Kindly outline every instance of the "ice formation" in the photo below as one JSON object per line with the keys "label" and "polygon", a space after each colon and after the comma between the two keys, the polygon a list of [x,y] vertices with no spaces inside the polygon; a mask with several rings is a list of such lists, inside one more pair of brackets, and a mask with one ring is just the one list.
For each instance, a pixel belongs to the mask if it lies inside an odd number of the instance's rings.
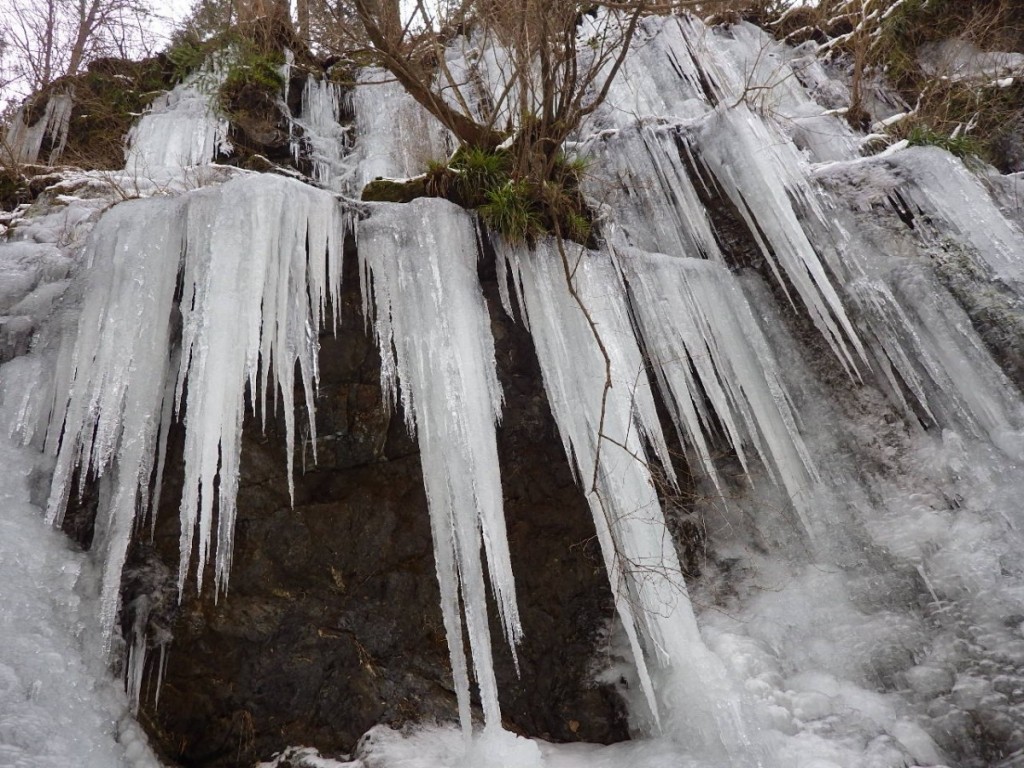
{"label": "ice formation", "polygon": [[[816,766],[985,765],[1024,749],[1023,574],[1019,566],[1024,404],[981,330],[1018,319],[988,294],[1021,297],[1021,213],[960,162],[938,150],[893,148],[875,158],[859,158],[854,137],[830,111],[838,87],[806,52],[788,50],[745,23],[712,29],[691,17],[643,20],[633,52],[578,148],[597,159],[587,190],[602,208],[603,251],[543,239],[533,249],[497,243],[502,301],[530,329],[563,448],[590,506],[625,641],[608,643],[623,660],[605,679],[628,681],[632,721],[663,737],[608,747],[542,744],[503,733],[487,621],[487,581],[513,653],[521,632],[505,529],[495,433],[502,405],[489,318],[476,273],[481,239],[471,215],[442,200],[365,207],[357,231],[365,314],[380,345],[383,387],[419,443],[462,730],[471,731],[470,663],[488,728],[470,745],[451,729],[371,733],[350,765],[455,766]],[[68,277],[73,253],[99,210],[70,195],[55,195],[51,212],[9,221],[13,241],[0,245],[0,312],[4,312],[3,420],[30,439],[48,421],[47,447],[56,456],[47,516],[56,523],[77,487],[98,477],[102,499],[95,558],[101,565],[100,623],[111,646],[126,547],[159,492],[168,428],[175,415],[186,424],[179,588],[212,574],[219,592],[227,586],[245,404],[266,418],[269,397],[285,418],[289,457],[294,456],[296,385],[314,431],[318,335],[340,298],[342,245],[357,230],[352,214],[329,192],[273,175],[244,174],[200,190],[139,185],[140,194],[175,193],[119,203],[97,220],[82,253],[86,278]],[[372,178],[412,176],[451,152],[450,136],[397,86],[368,71],[353,95],[354,136],[339,123],[343,94],[329,82],[310,80],[304,90],[299,147],[320,186],[351,195]],[[0,743],[0,756],[46,748],[40,702],[91,729],[86,698],[59,702],[49,689],[23,696],[28,676],[53,679],[28,649],[70,657],[63,628],[34,643],[19,625],[40,619],[22,599],[0,624],[0,717],[21,729],[22,743]],[[161,99],[132,132],[126,175],[176,172],[210,162],[223,147],[224,127],[195,83]],[[501,48],[467,46],[445,59],[454,80],[472,79],[475,99],[501,85]],[[686,514],[703,522],[708,550],[699,574],[687,579],[669,531]],[[655,407],[660,394],[702,496],[662,506],[682,486]],[[20,513],[29,510],[26,455],[5,446],[4,495]],[[144,641],[131,650],[127,672],[135,702],[146,664]],[[5,546],[27,547],[26,521],[4,512]],[[985,315],[948,286],[975,286]],[[34,587],[16,567],[5,582],[28,595]],[[125,759],[105,740],[93,765]],[[49,586],[69,596],[69,575]],[[53,763],[70,760],[57,738]],[[55,106],[45,131],[62,121]]]}
{"label": "ice formation", "polygon": [[[648,19],[635,57],[630,57],[597,122],[617,127],[594,138],[600,154],[617,173],[609,194],[606,169],[588,186],[590,194],[624,212],[611,218],[629,231],[631,243],[646,250],[714,259],[721,257],[703,204],[723,195],[746,224],[783,291],[792,288],[835,353],[853,374],[865,353],[834,286],[827,267],[801,227],[800,214],[823,218],[817,191],[808,182],[803,155],[772,119],[763,119],[752,111],[749,94],[756,99],[779,99],[771,108],[784,118],[795,111],[806,118],[815,111],[775,43],[748,25],[734,25],[730,35],[715,35],[695,18]],[[657,121],[666,127],[636,126]]]}
{"label": "ice formation", "polygon": [[[214,497],[217,501],[215,581],[219,590],[226,588],[230,566],[242,423],[247,390],[252,409],[266,414],[266,399],[271,393],[284,410],[290,458],[294,439],[293,396],[297,364],[312,428],[317,370],[317,330],[323,324],[328,300],[336,300],[340,284],[340,258],[349,220],[330,195],[280,177],[268,175],[241,179],[176,198],[128,201],[103,217],[86,244],[92,267],[77,330],[60,353],[55,381],[68,384],[67,394],[56,393],[49,444],[60,442],[47,519],[60,523],[73,485],[73,476],[110,478],[111,497],[97,524],[105,551],[101,611],[108,646],[117,613],[121,571],[137,514],[148,509],[151,482],[158,488],[171,412],[186,414],[185,490],[181,503],[181,554],[178,587],[183,590],[193,552],[193,535],[198,537],[196,573],[200,589],[213,545]],[[171,345],[177,315],[181,324],[180,351]]]}
{"label": "ice formation", "polygon": [[353,169],[346,161],[351,149],[351,127],[341,125],[339,121],[343,103],[351,98],[339,85],[327,79],[319,79],[309,75],[303,90],[300,116],[293,121],[301,129],[302,137],[292,143],[296,159],[301,156],[308,158],[312,166],[312,177],[318,185],[340,192],[346,191],[346,183]]}
{"label": "ice formation", "polygon": [[[620,619],[629,638],[643,690],[656,723],[664,716],[676,733],[698,751],[705,750],[727,761],[749,747],[739,699],[730,689],[720,663],[703,644],[689,600],[683,572],[667,529],[649,463],[658,460],[671,486],[676,482],[645,372],[643,358],[631,326],[625,292],[609,255],[545,241],[532,250],[501,247],[501,263],[508,265],[523,317],[533,336],[549,400],[566,451],[590,506]],[[512,311],[507,287],[504,293],[507,310]],[[652,447],[650,460],[644,442]]]}
{"label": "ice formation", "polygon": [[425,172],[429,161],[442,161],[448,158],[453,148],[446,130],[406,93],[400,85],[380,70],[363,70],[353,94],[353,108],[355,112],[357,165],[353,189],[357,193],[369,182],[377,178],[407,178]]}
{"label": "ice formation", "polygon": [[211,94],[216,92],[220,78],[204,69],[154,101],[147,112],[128,134],[125,166],[128,171],[143,176],[151,175],[163,169],[180,169],[210,163],[219,153],[229,153],[231,149],[227,136],[228,122],[217,110]]}
{"label": "ice formation", "polygon": [[33,164],[39,162],[39,156],[44,140],[48,139],[50,150],[45,162],[50,165],[55,164],[60,158],[66,144],[67,136],[73,103],[73,94],[65,93],[55,93],[49,97],[42,115],[32,125],[26,124],[27,111],[24,107],[19,109],[12,118],[4,138],[2,159],[13,164]]}
{"label": "ice formation", "polygon": [[[74,765],[84,768],[157,768],[161,765],[149,747],[140,726],[132,719],[123,693],[107,674],[107,660],[97,646],[82,646],[82,637],[92,637],[91,604],[74,593],[75,582],[88,568],[85,554],[74,552],[63,535],[45,526],[32,499],[32,479],[37,458],[36,452],[13,446],[6,436],[0,436],[0,456],[5,471],[0,486],[0,538],[5,553],[0,559],[0,575],[4,596],[0,620],[0,764],[46,768]],[[2,377],[7,385],[34,386],[35,378],[20,376],[5,366]]]}
{"label": "ice formation", "polygon": [[705,470],[720,490],[721,484],[705,434],[714,434],[716,420],[745,471],[750,471],[744,445],[752,445],[758,457],[792,498],[807,535],[827,536],[826,520],[810,520],[807,501],[819,477],[799,433],[796,419],[767,344],[739,286],[721,265],[702,260],[629,251],[618,254],[628,282],[631,307],[649,364],[653,369],[672,417],[686,443],[694,447]]}
{"label": "ice formation", "polygon": [[401,403],[408,427],[418,438],[429,507],[441,601],[463,729],[471,732],[469,689],[460,602],[486,724],[497,729],[501,722],[487,620],[486,590],[481,545],[486,553],[486,569],[506,638],[513,648],[522,636],[505,527],[495,431],[503,400],[497,377],[490,323],[476,274],[478,240],[474,222],[468,213],[446,201],[418,200],[407,205],[378,205],[360,228],[359,256],[363,273],[364,316],[372,317],[382,359],[382,384],[387,397]]}

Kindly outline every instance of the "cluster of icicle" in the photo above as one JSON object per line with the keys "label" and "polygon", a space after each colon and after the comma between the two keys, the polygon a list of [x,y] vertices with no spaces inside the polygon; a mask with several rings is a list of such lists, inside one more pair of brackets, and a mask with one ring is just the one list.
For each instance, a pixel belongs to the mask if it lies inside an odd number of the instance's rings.
{"label": "cluster of icicle", "polygon": [[53,165],[58,162],[66,145],[73,102],[73,95],[69,93],[55,93],[49,97],[42,114],[31,125],[27,122],[30,112],[28,107],[23,106],[15,112],[7,129],[0,154],[0,160],[16,165],[38,163],[44,140],[48,139],[50,150],[45,160],[48,165]]}
{"label": "cluster of icicle", "polygon": [[146,113],[128,134],[125,169],[129,172],[142,175],[151,174],[162,169],[183,169],[206,163],[218,155],[230,153],[231,147],[228,138],[228,122],[215,106],[215,94],[222,78],[216,70],[202,69],[188,78],[185,82],[155,100]]}
{"label": "cluster of icicle", "polygon": [[[130,201],[104,215],[88,241],[91,268],[76,337],[63,346],[57,366],[48,443],[58,453],[48,515],[59,523],[75,481],[99,476],[106,489],[98,526],[103,553],[102,616],[109,645],[118,608],[120,573],[133,529],[158,498],[169,427],[175,415],[184,416],[185,434],[179,589],[184,588],[194,554],[199,587],[211,554],[217,589],[225,589],[230,568],[243,417],[247,394],[252,409],[266,416],[268,395],[275,394],[286,421],[289,457],[293,454],[294,371],[298,366],[315,447],[316,340],[330,305],[338,306],[343,241],[355,228],[354,219],[332,195],[281,177],[252,175],[178,197]],[[655,722],[670,712],[673,728],[726,759],[748,749],[743,713],[718,659],[703,646],[649,465],[648,445],[673,485],[672,465],[644,369],[644,353],[654,360],[657,380],[681,436],[716,478],[708,438],[721,423],[742,461],[748,445],[795,496],[815,477],[757,324],[725,268],[705,260],[617,250],[567,253],[551,241],[532,249],[499,247],[523,318],[534,337],[546,387],[566,450],[591,506],[616,601]],[[443,201],[373,206],[358,230],[364,306],[382,350],[384,390],[400,404],[421,449],[442,602],[463,726],[470,731],[470,659],[488,726],[501,722],[488,628],[485,580],[489,579],[506,638],[513,649],[521,634],[503,513],[495,430],[502,408],[489,321],[476,273],[478,235],[471,215]],[[152,111],[133,133],[129,163],[157,165],[209,160],[216,150],[217,128],[186,86]],[[410,172],[408,148],[427,124],[407,97],[394,89],[357,101],[357,179]],[[823,329],[840,350],[845,322],[823,280],[802,283]],[[338,109],[334,92],[306,89],[306,121],[321,134],[334,130],[322,114]],[[810,262],[797,244],[785,264]],[[383,130],[382,124],[409,126],[410,137]],[[431,141],[440,153],[447,147],[440,133]]]}
{"label": "cluster of icicle", "polygon": [[295,433],[293,400],[297,364],[312,427],[317,374],[317,339],[329,302],[337,302],[341,276],[341,252],[352,221],[328,193],[271,175],[243,178],[184,196],[127,201],[108,212],[97,224],[86,245],[91,266],[76,335],[62,347],[57,365],[48,445],[59,445],[47,515],[52,522],[61,523],[77,472],[79,486],[92,476],[106,481],[105,503],[96,522],[103,550],[101,618],[109,645],[117,612],[121,570],[137,519],[158,505],[168,431],[175,413],[185,417],[185,483],[181,505],[180,589],[184,587],[194,547],[197,551],[196,576],[200,588],[216,537],[215,579],[218,589],[225,589],[229,572],[246,391],[253,410],[266,416],[268,395],[273,395],[285,416],[290,463]]}
{"label": "cluster of icicle", "polygon": [[[791,305],[799,302],[840,361],[855,378],[874,366],[894,400],[902,404],[912,424],[917,409],[931,419],[993,440],[1012,456],[1021,453],[1014,434],[1024,426],[1024,416],[1005,393],[1006,379],[984,350],[967,317],[924,265],[895,257],[887,243],[866,235],[856,217],[858,209],[897,201],[928,247],[966,249],[989,280],[1003,282],[1019,295],[1022,291],[1024,237],[1017,226],[1005,218],[982,183],[956,159],[937,150],[916,149],[861,158],[856,137],[842,119],[813,100],[837,100],[819,61],[772,40],[766,33],[746,23],[712,30],[694,18],[646,19],[595,127],[582,146],[598,169],[587,191],[607,206],[614,245],[727,263],[706,206],[715,205],[741,221]],[[798,510],[804,498],[785,471],[777,472]],[[810,521],[804,509],[805,524],[817,529],[828,521]]]}
{"label": "cluster of icicle", "polygon": [[[655,385],[694,464],[721,488],[712,445],[721,439],[747,468],[756,458],[791,497],[801,532],[814,541],[828,526],[806,501],[819,479],[757,320],[730,271],[704,202],[713,199],[732,206],[792,304],[800,304],[845,368],[855,377],[870,359],[886,361],[925,406],[946,389],[966,420],[994,430],[1009,417],[972,372],[926,387],[945,364],[942,312],[933,312],[931,336],[920,333],[861,254],[870,250],[834,221],[794,138],[750,108],[749,94],[772,93],[774,108],[834,132],[832,141],[809,129],[804,150],[819,161],[834,161],[856,145],[847,129],[810,103],[793,77],[778,77],[787,65],[746,25],[718,37],[690,17],[644,20],[637,43],[583,147],[607,176],[589,191],[606,204],[608,245],[602,252],[545,240],[530,248],[497,244],[504,308],[529,327],[567,456],[590,505],[615,599],[653,716],[723,764],[752,764],[747,716],[718,659],[703,645],[659,498],[652,461],[673,487],[672,459],[655,410]],[[48,516],[59,522],[75,477],[101,476],[108,485],[98,525],[104,550],[103,612],[110,642],[126,548],[140,514],[155,506],[169,423],[183,413],[186,431],[179,588],[184,588],[195,545],[199,585],[216,539],[215,580],[223,589],[229,573],[245,397],[265,417],[267,394],[278,393],[292,457],[294,369],[298,365],[314,444],[317,336],[339,299],[342,246],[358,225],[332,194],[277,177],[248,175],[209,190],[118,205],[99,222],[88,244],[92,267],[77,334],[63,349],[56,370],[49,443],[58,455]],[[502,408],[488,314],[476,273],[480,237],[470,214],[437,200],[369,206],[357,229],[365,314],[381,347],[383,389],[401,408],[420,445],[442,604],[463,727],[470,731],[470,663],[488,727],[501,726],[485,600],[488,579],[507,640],[514,650],[521,633],[504,522],[495,430]],[[348,135],[336,122],[340,96],[333,86],[307,86],[303,116],[321,185],[340,189],[381,176],[409,176],[448,153],[448,137],[393,83],[356,90],[356,140],[351,156],[328,146]],[[147,157],[147,146],[196,147],[189,159],[212,157],[217,133],[182,92],[133,133],[134,156]],[[999,273],[1012,272],[1018,231],[975,232]],[[872,345],[862,343],[834,282],[854,307]],[[901,287],[920,292],[920,282],[907,278]]]}

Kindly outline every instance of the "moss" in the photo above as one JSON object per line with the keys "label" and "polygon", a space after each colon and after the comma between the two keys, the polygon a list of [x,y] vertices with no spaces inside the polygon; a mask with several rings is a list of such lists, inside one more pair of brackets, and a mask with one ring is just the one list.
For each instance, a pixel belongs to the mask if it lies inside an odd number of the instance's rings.
{"label": "moss", "polygon": [[406,203],[421,197],[436,196],[426,194],[426,177],[419,177],[406,181],[396,181],[379,178],[372,181],[365,186],[361,194],[362,201],[375,202]]}

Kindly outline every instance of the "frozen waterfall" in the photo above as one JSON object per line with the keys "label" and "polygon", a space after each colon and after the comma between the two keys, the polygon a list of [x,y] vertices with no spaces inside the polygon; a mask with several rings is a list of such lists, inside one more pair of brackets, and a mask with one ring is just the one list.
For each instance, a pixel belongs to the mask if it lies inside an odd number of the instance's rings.
{"label": "frozen waterfall", "polygon": [[[414,176],[451,153],[453,138],[395,83],[365,70],[352,90],[309,77],[292,147],[314,183],[231,168],[200,175],[226,147],[227,124],[211,107],[209,83],[192,79],[158,100],[131,132],[123,180],[135,178],[134,200],[83,173],[34,208],[5,218],[8,242],[0,244],[0,318],[15,358],[4,365],[2,414],[9,428],[49,454],[38,466],[52,473],[45,518],[58,526],[75,499],[94,483],[100,500],[94,548],[103,650],[116,648],[123,571],[132,541],[159,505],[172,422],[184,425],[177,587],[181,600],[213,579],[215,595],[225,595],[231,571],[245,417],[282,418],[293,501],[296,443],[304,420],[315,452],[320,333],[373,333],[386,408],[403,413],[422,468],[443,620],[462,735],[471,737],[478,703],[485,731],[470,741],[439,727],[374,740],[349,766],[632,766],[876,768],[996,764],[1008,768],[1024,753],[1024,572],[1021,568],[1024,431],[1019,329],[1024,328],[1024,211],[1000,191],[1012,184],[933,148],[901,148],[861,158],[856,137],[832,112],[842,88],[806,50],[787,49],[747,23],[716,27],[682,16],[645,19],[607,102],[583,125],[575,150],[593,160],[584,187],[599,213],[600,243],[594,249],[551,239],[514,247],[485,231],[474,214],[442,200],[356,205],[351,199],[373,178]],[[523,631],[508,538],[496,435],[504,410],[491,318],[480,276],[494,257],[500,303],[529,333],[565,458],[589,507],[616,611],[594,676],[624,691],[637,744],[576,748],[517,738],[504,729],[488,604],[518,666]],[[448,52],[447,69],[480,99],[502,86],[503,49],[470,40]],[[356,250],[365,329],[338,327],[345,245]],[[66,107],[57,99],[17,142],[22,160],[67,122]],[[29,508],[29,454],[12,454],[18,480],[0,488],[15,508]],[[137,631],[127,673],[136,705],[146,668],[146,645]],[[700,529],[690,542],[673,538],[686,522]],[[702,548],[696,567],[686,560],[687,544]]]}

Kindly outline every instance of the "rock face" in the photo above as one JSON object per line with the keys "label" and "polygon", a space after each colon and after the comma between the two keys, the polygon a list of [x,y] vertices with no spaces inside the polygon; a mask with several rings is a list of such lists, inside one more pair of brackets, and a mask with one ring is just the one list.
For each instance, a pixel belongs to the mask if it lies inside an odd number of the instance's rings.
{"label": "rock face", "polygon": [[[373,339],[364,333],[355,268],[346,277],[341,333],[322,339],[317,465],[308,444],[296,447],[296,504],[289,505],[283,429],[272,419],[264,432],[255,418],[246,426],[231,591],[216,602],[210,590],[197,598],[193,573],[180,609],[173,589],[178,551],[177,505],[182,482],[181,435],[173,436],[154,542],[137,544],[124,581],[125,625],[141,603],[153,603],[153,618],[173,632],[158,707],[154,699],[158,653],[151,653],[139,716],[166,759],[190,766],[249,766],[292,744],[314,745],[325,754],[348,752],[362,733],[374,724],[455,719],[455,700],[440,609],[419,455],[399,413],[390,413],[381,400],[379,359]],[[495,623],[491,626],[507,728],[547,739],[610,742],[628,738],[622,706],[613,691],[590,683],[599,632],[614,612],[588,509],[571,476],[544,394],[530,339],[500,308],[493,272],[482,276],[491,313],[506,407],[498,435],[510,542],[526,638],[520,650],[520,678]]]}

